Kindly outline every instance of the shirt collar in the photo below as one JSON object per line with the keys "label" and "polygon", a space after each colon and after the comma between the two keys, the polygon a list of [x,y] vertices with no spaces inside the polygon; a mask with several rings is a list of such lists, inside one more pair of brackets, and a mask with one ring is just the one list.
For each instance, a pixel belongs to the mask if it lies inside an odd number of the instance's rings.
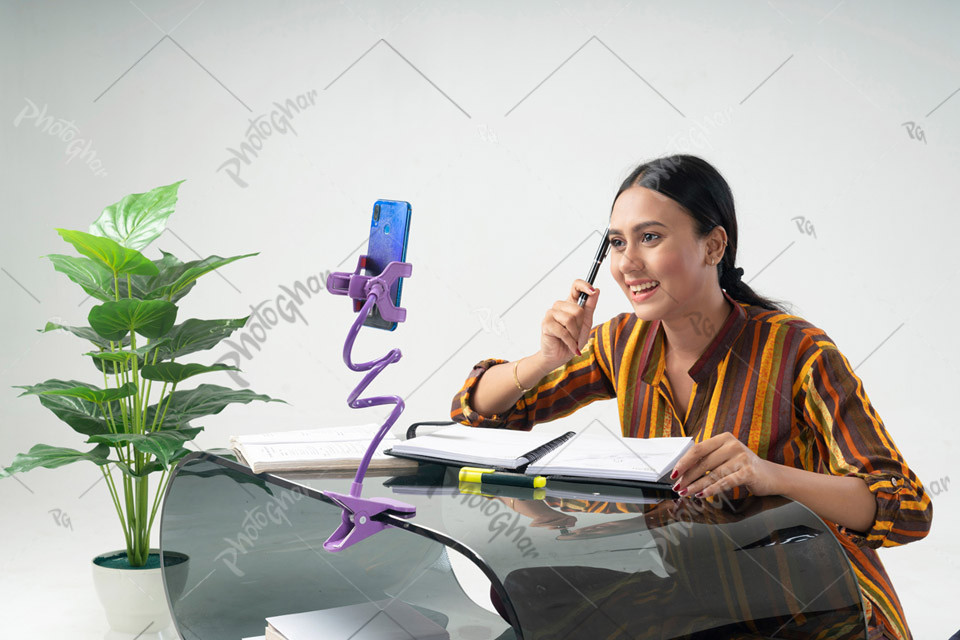
{"label": "shirt collar", "polygon": [[[732,304],[733,308],[714,338],[688,372],[692,379],[699,384],[708,379],[728,352],[747,324],[747,314],[743,305],[732,298],[726,291],[721,289],[724,296]],[[644,341],[639,366],[644,382],[653,385],[657,382],[658,373],[662,370],[661,363],[664,359],[664,334],[661,321],[657,320],[651,324]]]}

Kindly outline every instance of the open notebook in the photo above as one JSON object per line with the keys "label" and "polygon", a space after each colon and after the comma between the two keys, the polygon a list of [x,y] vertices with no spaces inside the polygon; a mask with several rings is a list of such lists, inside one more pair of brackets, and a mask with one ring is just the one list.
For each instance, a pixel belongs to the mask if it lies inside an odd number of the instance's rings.
{"label": "open notebook", "polygon": [[[381,427],[376,424],[277,432],[236,436],[230,436],[230,447],[242,462],[246,463],[254,473],[284,471],[356,470],[372,439]],[[369,469],[416,468],[416,463],[383,454],[383,450],[401,441],[388,432],[371,458]]]}
{"label": "open notebook", "polygon": [[532,431],[469,427],[457,424],[441,428],[432,434],[417,436],[394,445],[384,452],[391,455],[450,465],[487,467],[544,476],[619,480],[667,484],[674,465],[693,443],[690,437],[641,439],[623,438],[604,429],[584,429],[579,434],[571,431],[559,436]]}
{"label": "open notebook", "polygon": [[669,476],[680,457],[694,444],[691,437],[633,438],[624,438],[606,433],[588,432],[566,442],[559,448],[529,465],[525,472],[530,475],[567,476],[588,478],[629,480],[669,484]]}

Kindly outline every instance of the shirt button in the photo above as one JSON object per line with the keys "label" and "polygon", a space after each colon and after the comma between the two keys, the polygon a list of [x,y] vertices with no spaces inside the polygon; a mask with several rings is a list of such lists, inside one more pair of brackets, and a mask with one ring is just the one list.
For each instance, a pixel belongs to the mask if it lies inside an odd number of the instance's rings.
{"label": "shirt button", "polygon": [[899,484],[899,479],[895,477],[893,479],[892,477],[891,484],[894,486],[898,486]]}

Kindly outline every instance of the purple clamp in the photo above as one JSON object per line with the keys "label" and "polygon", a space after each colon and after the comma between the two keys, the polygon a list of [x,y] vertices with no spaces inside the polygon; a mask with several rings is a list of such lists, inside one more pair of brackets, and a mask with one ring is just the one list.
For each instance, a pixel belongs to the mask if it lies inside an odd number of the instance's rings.
{"label": "purple clamp", "polygon": [[372,536],[391,525],[371,519],[377,515],[385,512],[403,518],[412,518],[416,512],[416,507],[397,500],[386,498],[364,498],[356,497],[325,490],[324,494],[343,508],[343,518],[340,525],[335,531],[323,544],[323,548],[330,552],[339,551]]}
{"label": "purple clamp", "polygon": [[361,311],[361,301],[366,300],[371,293],[375,292],[377,296],[375,304],[382,318],[389,322],[402,322],[406,320],[406,309],[396,307],[388,294],[393,284],[398,278],[409,277],[413,271],[411,263],[395,262],[390,262],[378,276],[371,276],[361,275],[360,270],[367,267],[367,255],[360,255],[355,272],[335,272],[328,275],[326,286],[329,291],[336,295],[347,295],[355,300],[354,311]]}
{"label": "purple clamp", "polygon": [[390,525],[372,519],[376,514],[387,513],[403,518],[411,518],[417,513],[414,506],[389,498],[361,498],[362,483],[373,454],[385,435],[404,409],[403,400],[398,396],[382,396],[359,398],[359,395],[386,366],[399,360],[402,354],[395,348],[379,359],[364,363],[353,363],[351,353],[354,341],[370,311],[376,305],[382,318],[390,322],[404,322],[407,310],[395,306],[390,297],[390,289],[398,278],[411,276],[412,267],[411,263],[390,262],[380,275],[374,276],[361,275],[360,271],[367,266],[367,256],[361,255],[355,273],[337,272],[328,275],[326,287],[334,295],[349,295],[354,301],[354,309],[359,314],[348,332],[343,351],[343,360],[352,371],[369,371],[348,397],[348,403],[353,409],[394,403],[393,410],[372,440],[360,462],[348,495],[330,491],[321,492],[342,507],[341,524],[322,546],[329,552],[340,551],[377,533]]}

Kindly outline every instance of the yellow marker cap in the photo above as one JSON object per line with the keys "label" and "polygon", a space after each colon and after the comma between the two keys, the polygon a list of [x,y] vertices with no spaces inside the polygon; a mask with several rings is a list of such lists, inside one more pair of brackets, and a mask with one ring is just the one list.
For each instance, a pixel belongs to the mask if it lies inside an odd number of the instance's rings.
{"label": "yellow marker cap", "polygon": [[459,480],[465,482],[473,482],[478,483],[482,481],[482,475],[485,473],[493,473],[495,469],[464,467],[460,469],[459,476]]}

